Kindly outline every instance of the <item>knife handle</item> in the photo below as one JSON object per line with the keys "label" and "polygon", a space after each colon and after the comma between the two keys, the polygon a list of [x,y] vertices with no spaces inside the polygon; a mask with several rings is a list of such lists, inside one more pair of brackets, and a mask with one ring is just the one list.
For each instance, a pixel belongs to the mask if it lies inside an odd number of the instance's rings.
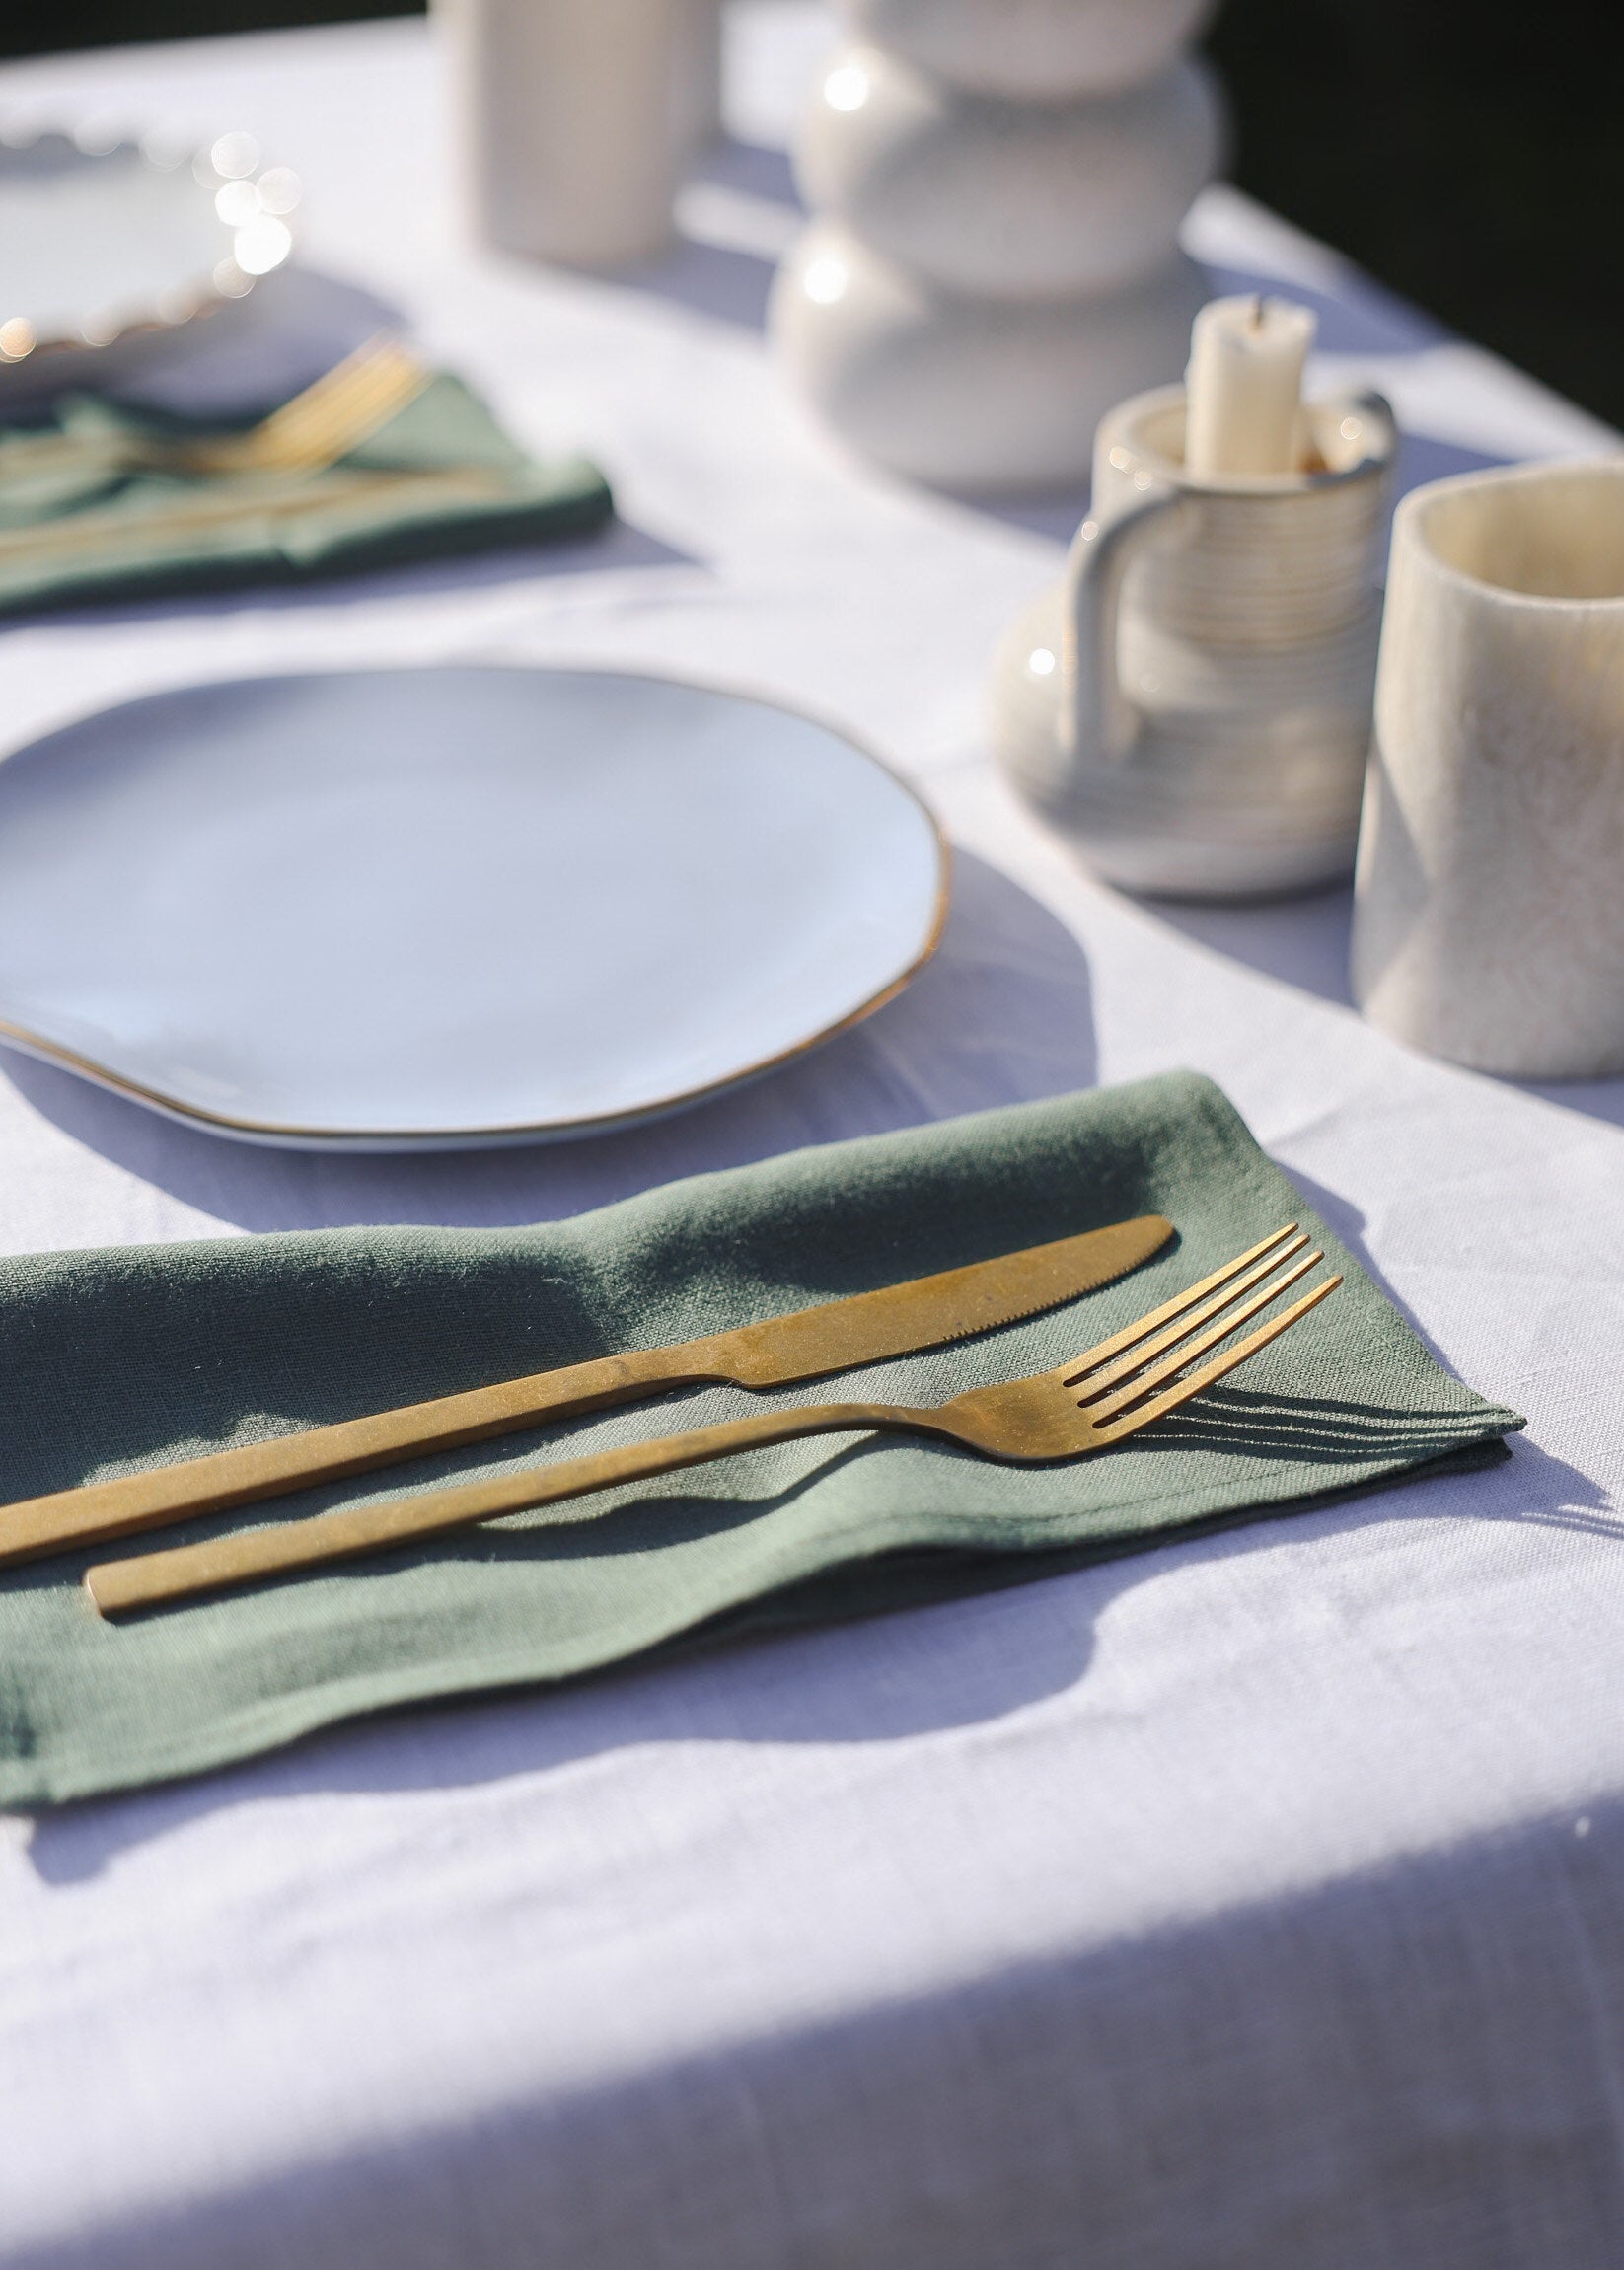
{"label": "knife handle", "polygon": [[620,1355],[490,1385],[0,1506],[0,1566],[74,1547],[108,1541],[414,1457],[521,1429],[671,1387],[731,1377],[704,1341]]}

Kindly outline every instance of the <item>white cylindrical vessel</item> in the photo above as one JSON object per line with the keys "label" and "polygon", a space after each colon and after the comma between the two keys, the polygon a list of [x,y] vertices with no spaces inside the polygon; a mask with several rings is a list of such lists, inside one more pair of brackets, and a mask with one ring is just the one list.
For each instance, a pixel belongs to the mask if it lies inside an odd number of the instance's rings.
{"label": "white cylindrical vessel", "polygon": [[1530,1077],[1599,1077],[1624,1073],[1624,457],[1456,476],[1411,493],[1395,517],[1357,884],[1353,947],[1354,991],[1367,1019],[1401,1040],[1483,1071]]}
{"label": "white cylindrical vessel", "polygon": [[440,0],[439,10],[450,51],[453,148],[465,220],[478,239],[520,256],[591,267],[620,266],[652,256],[669,242],[684,134],[694,132],[695,94],[679,92],[678,56],[700,23],[695,0]]}
{"label": "white cylindrical vessel", "polygon": [[679,162],[701,151],[722,133],[722,0],[676,0],[672,96],[675,133]]}

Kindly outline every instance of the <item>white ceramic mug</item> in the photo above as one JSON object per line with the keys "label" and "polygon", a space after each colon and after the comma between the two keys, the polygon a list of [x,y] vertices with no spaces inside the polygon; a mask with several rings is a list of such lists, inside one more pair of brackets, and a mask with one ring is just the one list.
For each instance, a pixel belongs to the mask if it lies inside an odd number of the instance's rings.
{"label": "white ceramic mug", "polygon": [[1247,897],[1314,887],[1353,867],[1381,612],[1375,561],[1396,438],[1388,406],[1374,396],[1344,396],[1305,406],[1309,463],[1297,473],[1195,478],[1183,467],[1185,389],[1171,386],[1119,403],[1101,422],[1095,446],[1092,510],[1073,545],[1066,573],[1013,625],[994,666],[994,749],[1014,781],[1104,876],[1132,890],[1201,898]]}
{"label": "white ceramic mug", "polygon": [[1353,947],[1354,989],[1367,1018],[1402,1040],[1481,1070],[1532,1077],[1583,1077],[1624,1073],[1624,457],[1461,476],[1413,492],[1395,515],[1370,764],[1360,846]]}

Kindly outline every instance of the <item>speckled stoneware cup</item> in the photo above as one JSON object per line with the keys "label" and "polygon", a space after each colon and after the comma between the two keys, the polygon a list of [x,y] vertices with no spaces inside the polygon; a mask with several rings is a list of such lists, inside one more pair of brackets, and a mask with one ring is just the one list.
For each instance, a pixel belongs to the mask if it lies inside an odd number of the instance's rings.
{"label": "speckled stoneware cup", "polygon": [[1460,476],[1413,492],[1395,518],[1370,764],[1361,833],[1353,951],[1354,991],[1369,1021],[1404,1041],[1481,1070],[1532,1077],[1591,1077],[1624,1072],[1624,456]]}

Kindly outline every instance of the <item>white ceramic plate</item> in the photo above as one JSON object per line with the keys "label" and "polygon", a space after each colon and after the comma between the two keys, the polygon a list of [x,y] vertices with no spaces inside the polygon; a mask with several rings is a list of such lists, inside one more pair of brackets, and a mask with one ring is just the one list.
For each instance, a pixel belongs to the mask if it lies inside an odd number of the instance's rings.
{"label": "white ceramic plate", "polygon": [[225,134],[201,154],[119,142],[90,148],[53,132],[19,147],[0,142],[0,403],[47,388],[111,384],[188,330],[196,319],[248,294],[257,279],[282,264],[293,243],[287,216],[299,199],[298,181],[285,167],[259,172],[258,145],[246,134]]}
{"label": "white ceramic plate", "polygon": [[946,850],[925,808],[873,759],[828,726],[760,701],[665,679],[590,671],[488,667],[354,672],[194,686],[95,714],[0,763],[0,1037],[221,1135],[293,1146],[403,1149],[564,1137],[654,1117],[749,1078],[849,1025],[897,991],[933,952],[946,905]]}

